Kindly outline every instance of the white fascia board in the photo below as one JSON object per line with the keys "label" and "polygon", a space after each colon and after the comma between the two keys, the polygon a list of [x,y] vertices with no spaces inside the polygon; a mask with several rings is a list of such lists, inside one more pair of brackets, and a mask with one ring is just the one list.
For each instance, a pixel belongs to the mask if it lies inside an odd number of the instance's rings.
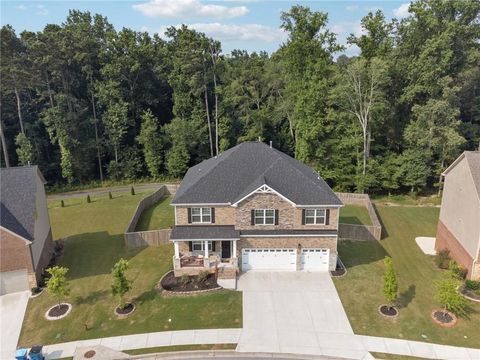
{"label": "white fascia board", "polygon": [[288,234],[276,235],[272,234],[264,235],[256,235],[252,234],[248,235],[244,234],[246,235],[240,235],[240,237],[250,237],[254,238],[257,237],[338,237],[338,234]]}
{"label": "white fascia board", "polygon": [[8,229],[3,226],[0,226],[0,228],[1,228],[12,235],[19,238],[25,242],[28,245],[32,244],[32,241],[31,241],[16,233]]}
{"label": "white fascia board", "polygon": [[178,206],[194,207],[209,206],[231,206],[231,205],[230,201],[229,203],[194,203],[176,204],[169,204],[175,207]]}
{"label": "white fascia board", "polygon": [[177,242],[194,241],[237,241],[241,239],[237,238],[229,238],[227,239],[170,239],[169,241],[173,242]]}
{"label": "white fascia board", "polygon": [[297,208],[338,208],[343,207],[346,205],[342,204],[340,205],[296,205]]}
{"label": "white fascia board", "polygon": [[257,192],[258,191],[263,187],[267,187],[271,192],[282,198],[288,202],[293,206],[296,206],[296,204],[292,201],[274,189],[270,186],[266,184],[263,184],[239,200],[232,204],[233,207],[237,207],[239,203],[240,203]]}

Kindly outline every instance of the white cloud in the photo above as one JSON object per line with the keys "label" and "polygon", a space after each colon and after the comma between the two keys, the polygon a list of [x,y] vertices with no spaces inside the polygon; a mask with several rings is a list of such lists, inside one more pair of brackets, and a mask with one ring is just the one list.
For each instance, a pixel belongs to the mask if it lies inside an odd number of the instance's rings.
{"label": "white cloud", "polygon": [[[215,22],[216,23],[199,23],[187,24],[188,28],[204,33],[208,36],[213,38],[222,42],[247,41],[257,41],[270,43],[279,42],[286,40],[287,36],[283,30],[274,28],[259,24],[242,24],[238,25],[232,24],[227,24]],[[162,37],[168,26],[160,28],[159,33]],[[182,25],[174,25],[174,27],[179,27]]]}
{"label": "white cloud", "polygon": [[141,4],[136,4],[131,7],[139,11],[144,15],[150,17],[184,18],[200,17],[223,18],[231,18],[241,16],[247,14],[249,10],[244,6],[228,7],[228,6],[209,4],[203,4],[198,0],[151,0]]}
{"label": "white cloud", "polygon": [[36,5],[37,11],[35,13],[36,15],[41,16],[47,16],[49,13],[48,9],[43,5]]}
{"label": "white cloud", "polygon": [[406,17],[409,16],[409,12],[408,10],[410,3],[403,3],[405,4],[401,4],[400,7],[397,8],[393,10],[394,15],[398,18],[401,19]]}
{"label": "white cloud", "polygon": [[27,9],[28,8],[24,5],[18,5],[14,7],[18,10],[21,10],[22,11]]}
{"label": "white cloud", "polygon": [[336,33],[339,40],[346,39],[352,32],[355,36],[359,36],[365,33],[364,29],[362,27],[360,19],[355,21],[346,21],[334,23],[331,28],[332,32]]}
{"label": "white cloud", "polygon": [[351,12],[355,11],[359,9],[359,6],[357,5],[349,5],[345,7],[346,10],[350,12]]}

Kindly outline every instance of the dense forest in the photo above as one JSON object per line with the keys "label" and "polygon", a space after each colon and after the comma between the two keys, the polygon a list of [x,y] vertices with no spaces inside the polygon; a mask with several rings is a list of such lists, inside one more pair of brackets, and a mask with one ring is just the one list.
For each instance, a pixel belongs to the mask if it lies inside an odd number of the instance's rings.
{"label": "dense forest", "polygon": [[101,15],[72,10],[62,25],[50,24],[37,33],[26,31],[19,34],[9,25],[1,28],[1,120],[2,166],[38,164],[50,184],[80,184],[95,180],[181,177],[189,167],[243,141],[260,139],[310,165],[337,190],[380,192],[422,191],[439,187],[441,171],[464,150],[474,150],[480,146],[480,1],[424,1],[412,2],[406,19],[388,21],[380,10],[368,13],[362,20],[363,35],[349,37],[348,41],[361,49],[359,57],[337,56],[344,50],[328,27],[328,14],[297,5],[281,15],[281,27],[289,36],[275,53],[249,53],[240,49],[224,55],[219,42],[187,27],[169,28],[164,37],[124,28],[118,31]]}

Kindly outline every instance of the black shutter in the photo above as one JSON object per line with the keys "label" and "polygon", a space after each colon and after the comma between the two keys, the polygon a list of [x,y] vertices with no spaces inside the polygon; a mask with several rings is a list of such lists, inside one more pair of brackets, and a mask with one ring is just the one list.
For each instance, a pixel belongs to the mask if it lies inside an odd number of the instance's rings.
{"label": "black shutter", "polygon": [[188,222],[189,224],[192,223],[192,219],[191,208],[188,208]]}
{"label": "black shutter", "polygon": [[191,252],[193,249],[193,245],[191,241],[188,242],[189,251]]}
{"label": "black shutter", "polygon": [[255,225],[255,218],[254,209],[252,209],[251,212],[251,225]]}
{"label": "black shutter", "polygon": [[216,241],[212,241],[212,252],[215,252],[216,250]]}
{"label": "black shutter", "polygon": [[325,220],[325,224],[328,225],[329,225],[330,209],[326,209],[326,213],[325,216],[326,216]]}
{"label": "black shutter", "polygon": [[305,209],[302,209],[302,225],[305,225],[305,221],[306,223],[305,218]]}
{"label": "black shutter", "polygon": [[279,223],[279,210],[275,210],[275,225],[278,225]]}
{"label": "black shutter", "polygon": [[211,223],[215,223],[215,208],[211,208]]}

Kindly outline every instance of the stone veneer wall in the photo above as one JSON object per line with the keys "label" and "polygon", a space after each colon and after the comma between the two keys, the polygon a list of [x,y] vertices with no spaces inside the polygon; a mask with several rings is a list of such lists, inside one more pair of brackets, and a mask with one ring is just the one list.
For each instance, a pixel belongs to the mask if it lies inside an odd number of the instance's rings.
{"label": "stone veneer wall", "polygon": [[444,249],[448,249],[450,251],[450,255],[457,263],[463,267],[468,270],[467,277],[471,279],[476,279],[480,280],[480,267],[477,263],[474,269],[473,264],[473,259],[461,244],[449,230],[441,220],[439,220],[437,228],[436,241],[435,246],[435,250],[438,252]]}

